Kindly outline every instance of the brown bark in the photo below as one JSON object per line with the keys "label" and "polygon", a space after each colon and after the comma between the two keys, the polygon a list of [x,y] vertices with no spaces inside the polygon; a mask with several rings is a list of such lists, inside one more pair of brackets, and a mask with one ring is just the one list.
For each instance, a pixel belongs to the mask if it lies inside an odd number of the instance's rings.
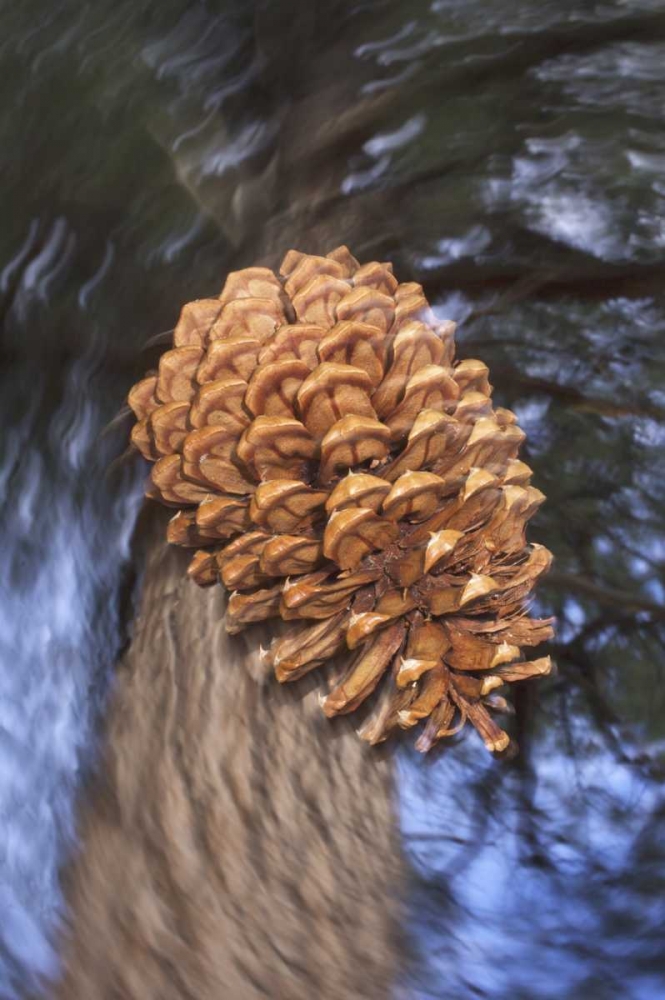
{"label": "brown bark", "polygon": [[56,995],[69,1000],[129,1000],[299,998],[383,998],[389,995],[399,961],[397,930],[402,871],[391,790],[390,760],[358,739],[347,719],[327,721],[320,711],[314,676],[280,687],[259,656],[260,626],[237,638],[225,634],[223,588],[202,591],[184,578],[183,552],[165,544],[162,519],[150,549],[140,609],[131,646],[118,671],[99,774],[84,797],[80,827],[81,849],[65,881],[70,914],[63,944],[64,975]]}

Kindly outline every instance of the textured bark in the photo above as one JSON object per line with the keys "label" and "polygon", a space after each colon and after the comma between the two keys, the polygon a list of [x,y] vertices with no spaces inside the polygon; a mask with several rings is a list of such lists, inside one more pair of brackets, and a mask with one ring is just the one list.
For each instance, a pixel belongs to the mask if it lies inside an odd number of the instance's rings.
{"label": "textured bark", "polygon": [[237,638],[225,634],[223,589],[202,591],[184,578],[183,553],[157,539],[151,547],[132,644],[118,672],[99,774],[85,798],[80,827],[82,846],[65,881],[70,913],[63,947],[64,973],[57,995],[68,1000],[149,1000],[280,997],[294,1000],[388,997],[398,963],[397,929],[402,872],[391,790],[390,760],[358,740],[348,720],[327,721],[318,708],[314,677],[280,687],[259,657],[260,626]]}

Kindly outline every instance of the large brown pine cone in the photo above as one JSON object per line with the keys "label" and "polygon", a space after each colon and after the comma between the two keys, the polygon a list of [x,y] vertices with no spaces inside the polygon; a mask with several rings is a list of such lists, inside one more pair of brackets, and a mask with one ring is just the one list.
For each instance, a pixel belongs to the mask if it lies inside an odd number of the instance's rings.
{"label": "large brown pine cone", "polygon": [[347,671],[321,702],[326,716],[354,711],[382,682],[382,692],[360,734],[371,743],[382,741],[395,726],[407,728],[427,719],[416,746],[423,751],[470,720],[490,750],[504,750],[510,740],[488,712],[509,707],[494,689],[551,670],[549,657],[524,662],[520,650],[552,636],[551,621],[528,618],[525,604],[537,578],[548,569],[552,557],[544,547],[525,543],[525,524],[545,498],[530,483],[531,470],[516,457],[524,436],[510,411],[492,406],[487,366],[475,359],[454,363],[454,323],[436,320],[418,283],[398,284],[390,263],[359,264],[344,246],[323,257],[287,252],[279,275],[259,266],[230,274],[219,297],[185,304],[174,333],[174,347],[161,357],[159,368],[132,388],[128,400],[137,418],[131,441],[153,465],[150,496],[179,509],[169,524],[168,541],[196,548],[188,573],[201,586],[221,582],[230,590],[226,626],[231,633],[274,615],[295,622],[292,630],[273,641],[267,654],[280,681],[293,680],[347,648],[353,651]]}

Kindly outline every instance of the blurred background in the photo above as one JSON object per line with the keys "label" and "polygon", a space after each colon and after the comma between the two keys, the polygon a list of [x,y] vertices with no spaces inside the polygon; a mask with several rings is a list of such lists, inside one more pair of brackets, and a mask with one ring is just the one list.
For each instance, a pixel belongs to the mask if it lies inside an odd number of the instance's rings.
{"label": "blurred background", "polygon": [[173,326],[182,301],[218,293],[226,271],[258,261],[274,265],[290,245],[316,254],[346,241],[361,260],[393,258],[400,279],[421,281],[438,314],[459,320],[458,353],[489,364],[498,402],[513,408],[529,436],[524,456],[548,499],[530,533],[556,553],[555,568],[539,593],[539,611],[558,615],[557,676],[518,691],[513,726],[521,753],[510,762],[492,760],[472,733],[425,761],[405,747],[399,755],[402,822],[412,874],[410,927],[419,960],[403,988],[410,1000],[456,997],[495,1000],[657,1000],[665,995],[665,789],[665,539],[663,518],[665,382],[665,11],[661,0],[331,0],[324,4],[272,0],[49,0],[0,3],[0,64],[3,215],[0,231],[0,306],[2,319],[0,609],[0,999],[15,1000],[58,969],[52,936],[61,905],[57,872],[74,845],[74,797],[95,762],[96,738],[115,659],[126,641],[135,589],[131,542],[146,471],[137,461],[111,465],[126,446],[126,426],[109,426],[131,384],[152,359],[146,341]]}

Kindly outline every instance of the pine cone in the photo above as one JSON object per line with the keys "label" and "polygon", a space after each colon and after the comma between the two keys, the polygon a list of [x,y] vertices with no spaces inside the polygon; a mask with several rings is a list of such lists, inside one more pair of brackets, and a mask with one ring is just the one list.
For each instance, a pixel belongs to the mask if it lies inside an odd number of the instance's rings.
{"label": "pine cone", "polygon": [[423,752],[470,721],[491,751],[505,750],[510,739],[487,710],[507,710],[507,702],[493,692],[501,685],[550,672],[550,658],[523,661],[520,647],[534,646],[552,635],[551,621],[526,616],[527,595],[552,562],[548,549],[525,541],[525,524],[545,498],[530,483],[531,470],[516,457],[524,436],[510,410],[492,407],[487,367],[477,359],[454,363],[454,323],[435,318],[418,283],[398,284],[390,263],[359,264],[344,246],[323,257],[287,252],[278,276],[260,266],[229,274],[220,297],[185,304],[174,332],[174,347],[161,357],[159,368],[132,388],[128,399],[137,419],[131,440],[153,465],[149,496],[178,509],[168,528],[168,541],[197,549],[187,572],[201,586],[222,582],[231,591],[225,624],[230,633],[275,615],[295,623],[292,629],[273,641],[267,655],[280,681],[294,680],[346,649],[353,651],[348,669],[321,702],[327,717],[354,711],[382,683],[382,691],[360,733],[371,744],[383,740],[395,727],[408,728],[427,720],[416,745]]}

